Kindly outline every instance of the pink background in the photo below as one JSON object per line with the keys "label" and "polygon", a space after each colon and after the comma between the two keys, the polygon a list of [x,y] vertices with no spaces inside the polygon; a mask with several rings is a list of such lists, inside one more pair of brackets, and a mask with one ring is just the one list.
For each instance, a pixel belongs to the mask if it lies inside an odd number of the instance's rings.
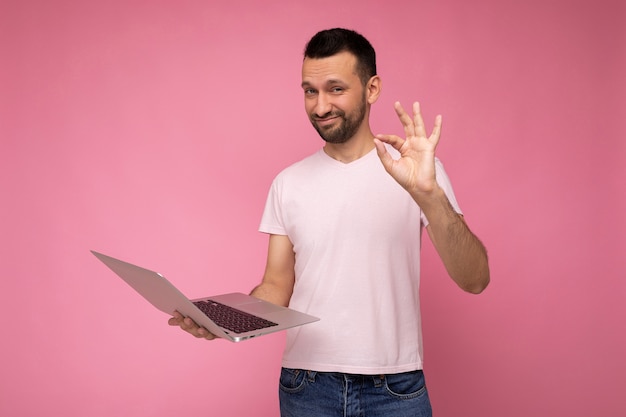
{"label": "pink background", "polygon": [[172,416],[194,411],[217,416],[277,416],[277,379],[284,334],[238,344],[197,341],[166,325],[166,316],[150,307],[88,252],[92,248],[161,271],[191,297],[236,290],[247,291],[259,281],[264,266],[267,237],[256,231],[270,181],[279,170],[322,146],[305,117],[299,85],[302,46],[315,31],[339,25],[362,31],[377,48],[384,93],[374,108],[373,127],[377,133],[401,133],[391,103],[421,100],[429,125],[437,112],[444,115],[443,138],[439,149],[469,223],[489,248],[493,283],[481,297],[461,293],[446,276],[428,241],[425,246],[422,290],[427,379],[437,416],[624,416],[626,379],[626,192],[626,99],[626,7],[623,1],[364,1],[268,2],[246,1],[3,1],[0,6],[0,148],[2,311],[0,416]]}

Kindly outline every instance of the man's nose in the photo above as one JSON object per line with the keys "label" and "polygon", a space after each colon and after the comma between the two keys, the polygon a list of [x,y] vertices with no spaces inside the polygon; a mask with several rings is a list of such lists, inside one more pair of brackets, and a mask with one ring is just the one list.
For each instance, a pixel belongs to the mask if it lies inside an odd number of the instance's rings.
{"label": "man's nose", "polygon": [[331,112],[332,108],[330,101],[326,95],[322,93],[317,94],[317,98],[314,109],[313,108],[314,112],[317,117],[323,117],[327,115]]}

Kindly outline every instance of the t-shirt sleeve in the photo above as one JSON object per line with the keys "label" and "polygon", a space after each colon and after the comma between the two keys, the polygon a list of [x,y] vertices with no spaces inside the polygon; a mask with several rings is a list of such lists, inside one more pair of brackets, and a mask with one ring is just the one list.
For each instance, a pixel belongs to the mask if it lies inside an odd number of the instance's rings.
{"label": "t-shirt sleeve", "polygon": [[[463,214],[456,199],[450,180],[445,170],[443,165],[439,159],[435,157],[435,164],[436,180],[440,187],[442,188],[454,210],[459,214]],[[422,211],[421,220],[424,225],[424,227],[428,226],[429,222]]]}
{"label": "t-shirt sleeve", "polygon": [[263,233],[281,235],[287,235],[287,234],[284,224],[283,216],[281,208],[281,195],[280,178],[278,177],[273,181],[269,191],[264,210],[262,216],[259,231]]}

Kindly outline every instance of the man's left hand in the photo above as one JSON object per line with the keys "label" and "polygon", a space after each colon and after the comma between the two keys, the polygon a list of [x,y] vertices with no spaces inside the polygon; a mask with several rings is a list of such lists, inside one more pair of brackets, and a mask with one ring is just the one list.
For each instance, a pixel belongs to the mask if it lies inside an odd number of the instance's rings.
{"label": "man's left hand", "polygon": [[[409,116],[400,103],[396,101],[394,108],[403,126],[406,140],[396,135],[376,135],[375,142],[378,155],[386,171],[403,187],[415,197],[424,194],[428,194],[438,187],[435,177],[435,150],[440,138],[442,119],[441,115],[437,115],[432,133],[428,137],[420,110],[420,106],[418,102],[413,103],[413,119]],[[393,159],[385,147],[385,142],[400,152],[400,159]]]}

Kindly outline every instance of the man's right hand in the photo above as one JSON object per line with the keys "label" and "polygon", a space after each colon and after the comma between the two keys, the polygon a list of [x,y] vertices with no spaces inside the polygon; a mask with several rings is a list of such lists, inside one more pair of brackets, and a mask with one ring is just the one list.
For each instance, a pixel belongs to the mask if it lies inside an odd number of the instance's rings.
{"label": "man's right hand", "polygon": [[204,338],[208,340],[212,340],[218,338],[205,328],[197,325],[191,318],[182,316],[179,312],[175,311],[172,317],[168,321],[169,326],[179,326],[183,330],[187,332],[197,338]]}

